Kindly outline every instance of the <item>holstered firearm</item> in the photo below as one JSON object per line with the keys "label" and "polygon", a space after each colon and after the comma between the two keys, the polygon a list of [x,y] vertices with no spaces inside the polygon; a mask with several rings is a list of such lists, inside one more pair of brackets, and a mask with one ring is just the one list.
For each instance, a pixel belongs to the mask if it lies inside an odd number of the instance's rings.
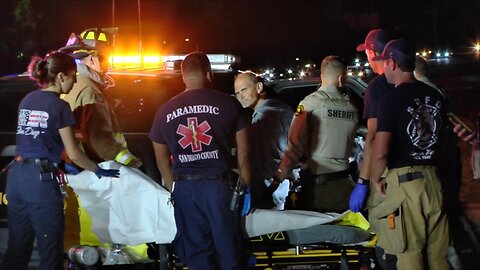
{"label": "holstered firearm", "polygon": [[243,189],[241,185],[240,177],[239,177],[236,184],[235,188],[234,188],[230,204],[230,210],[232,211],[236,211],[238,208],[241,195],[243,195]]}

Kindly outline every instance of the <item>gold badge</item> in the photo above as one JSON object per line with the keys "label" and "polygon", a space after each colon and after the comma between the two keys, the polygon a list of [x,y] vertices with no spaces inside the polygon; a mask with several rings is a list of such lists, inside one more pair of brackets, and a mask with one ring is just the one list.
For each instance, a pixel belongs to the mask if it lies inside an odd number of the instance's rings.
{"label": "gold badge", "polygon": [[295,114],[295,116],[297,116],[303,113],[304,111],[304,106],[301,104],[300,103],[297,107]]}

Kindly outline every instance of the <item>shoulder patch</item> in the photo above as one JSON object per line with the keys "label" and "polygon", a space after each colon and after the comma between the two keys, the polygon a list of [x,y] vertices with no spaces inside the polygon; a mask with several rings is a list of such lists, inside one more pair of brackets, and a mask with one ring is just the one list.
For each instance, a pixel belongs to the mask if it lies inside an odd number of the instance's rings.
{"label": "shoulder patch", "polygon": [[301,114],[305,111],[304,106],[301,104],[300,103],[297,107],[296,111],[295,112],[295,116],[297,116]]}

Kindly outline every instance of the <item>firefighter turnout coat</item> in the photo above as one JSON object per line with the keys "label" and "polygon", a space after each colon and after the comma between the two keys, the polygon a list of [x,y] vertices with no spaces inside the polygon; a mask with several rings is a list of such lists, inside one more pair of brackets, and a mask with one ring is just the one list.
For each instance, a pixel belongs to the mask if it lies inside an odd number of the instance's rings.
{"label": "firefighter turnout coat", "polygon": [[[75,135],[80,142],[82,148],[88,157],[99,162],[107,160],[114,160],[125,165],[133,165],[133,163],[142,163],[129,152],[124,136],[120,131],[120,127],[114,109],[113,105],[115,101],[112,96],[102,90],[105,86],[81,74],[77,74],[77,81],[70,93],[66,94],[62,98],[68,102],[76,118]],[[138,167],[142,164],[135,166],[133,167]]]}

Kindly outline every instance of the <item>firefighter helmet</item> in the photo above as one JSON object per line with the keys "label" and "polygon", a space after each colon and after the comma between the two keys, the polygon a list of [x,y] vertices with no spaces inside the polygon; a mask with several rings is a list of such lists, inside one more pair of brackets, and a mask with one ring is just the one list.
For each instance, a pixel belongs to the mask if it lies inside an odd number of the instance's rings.
{"label": "firefighter helmet", "polygon": [[116,28],[111,28],[115,30],[114,32],[109,28],[91,28],[84,31],[79,35],[75,33],[71,34],[65,46],[58,50],[69,54],[75,58],[80,59],[92,54],[98,54],[100,53],[105,54],[109,52],[112,48],[112,43],[113,37],[116,31]]}

